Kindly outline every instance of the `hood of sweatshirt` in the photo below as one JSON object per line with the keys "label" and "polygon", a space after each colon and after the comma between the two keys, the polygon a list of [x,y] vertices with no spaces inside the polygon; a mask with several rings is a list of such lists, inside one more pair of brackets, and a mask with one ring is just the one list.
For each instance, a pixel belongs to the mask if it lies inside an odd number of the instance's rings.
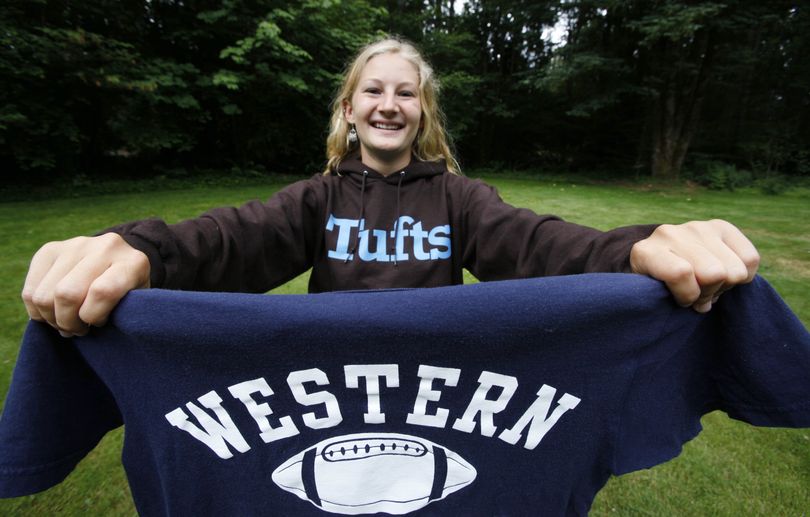
{"label": "hood of sweatshirt", "polygon": [[336,172],[340,177],[346,177],[360,185],[364,176],[368,180],[380,180],[390,184],[407,183],[423,178],[442,174],[447,171],[445,160],[431,161],[422,161],[413,156],[410,163],[401,171],[385,176],[372,168],[362,163],[359,151],[349,155],[338,164]]}

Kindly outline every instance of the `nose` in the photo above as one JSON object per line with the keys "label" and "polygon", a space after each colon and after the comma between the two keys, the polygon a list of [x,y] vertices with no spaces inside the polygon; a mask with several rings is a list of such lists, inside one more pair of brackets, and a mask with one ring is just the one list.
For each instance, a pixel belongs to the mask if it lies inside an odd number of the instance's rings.
{"label": "nose", "polygon": [[385,114],[390,113],[394,113],[398,111],[398,105],[396,101],[396,97],[395,93],[391,92],[387,92],[382,95],[380,99],[380,103],[378,108],[380,112]]}

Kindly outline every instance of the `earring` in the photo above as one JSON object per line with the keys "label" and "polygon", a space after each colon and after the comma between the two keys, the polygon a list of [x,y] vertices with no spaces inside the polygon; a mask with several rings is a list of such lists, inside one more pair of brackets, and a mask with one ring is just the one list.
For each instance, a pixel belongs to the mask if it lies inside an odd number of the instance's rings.
{"label": "earring", "polygon": [[354,126],[352,126],[349,131],[347,136],[347,140],[349,145],[356,143],[358,140],[358,138],[356,130]]}

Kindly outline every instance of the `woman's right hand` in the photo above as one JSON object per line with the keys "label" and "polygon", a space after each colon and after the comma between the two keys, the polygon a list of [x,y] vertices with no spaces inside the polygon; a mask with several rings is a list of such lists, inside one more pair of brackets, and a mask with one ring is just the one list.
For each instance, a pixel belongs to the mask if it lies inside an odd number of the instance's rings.
{"label": "woman's right hand", "polygon": [[22,293],[24,303],[31,319],[46,322],[57,329],[65,337],[86,334],[90,325],[99,326],[105,324],[110,313],[127,292],[134,289],[149,287],[150,265],[146,254],[128,245],[119,234],[108,233],[94,237],[78,237],[63,241],[50,242],[42,246],[32,259]]}

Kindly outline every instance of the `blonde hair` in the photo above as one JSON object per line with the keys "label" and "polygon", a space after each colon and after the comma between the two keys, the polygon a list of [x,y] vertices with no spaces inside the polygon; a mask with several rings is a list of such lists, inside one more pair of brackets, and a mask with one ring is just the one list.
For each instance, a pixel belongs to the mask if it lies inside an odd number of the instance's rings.
{"label": "blonde hair", "polygon": [[327,140],[327,164],[324,172],[325,176],[337,170],[338,164],[350,153],[358,147],[358,143],[350,144],[347,138],[350,127],[345,118],[344,111],[345,103],[350,102],[359,81],[363,68],[373,57],[388,53],[396,53],[413,64],[418,69],[422,125],[413,144],[413,153],[420,161],[434,161],[445,159],[448,172],[459,174],[461,169],[451,150],[444,126],[444,116],[438,104],[438,94],[439,86],[434,76],[433,70],[414,45],[402,39],[394,37],[388,37],[372,43],[363,48],[347,68],[342,84],[332,103],[332,112]]}

